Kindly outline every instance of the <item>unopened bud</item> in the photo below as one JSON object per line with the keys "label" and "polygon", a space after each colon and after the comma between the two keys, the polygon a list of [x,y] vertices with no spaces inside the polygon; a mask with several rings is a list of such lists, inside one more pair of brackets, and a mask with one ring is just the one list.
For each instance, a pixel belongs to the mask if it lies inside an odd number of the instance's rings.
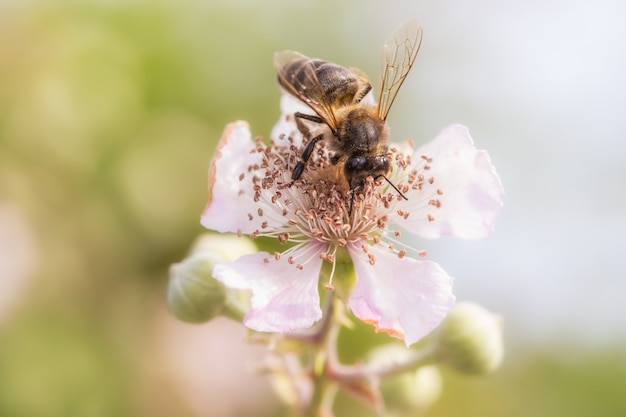
{"label": "unopened bud", "polygon": [[460,373],[472,375],[483,375],[495,371],[501,364],[504,353],[501,318],[491,313],[482,307],[473,303],[466,302],[457,304],[437,330],[435,337],[435,352],[440,361],[447,364]]}
{"label": "unopened bud", "polygon": [[198,237],[192,246],[189,257],[199,255],[215,263],[220,262],[230,262],[235,260],[244,255],[254,253],[259,251],[250,239],[230,234],[211,234],[207,233]]}
{"label": "unopened bud", "polygon": [[170,277],[167,293],[167,304],[170,311],[179,319],[186,322],[195,323],[205,322],[217,316],[222,315],[238,320],[242,318],[245,313],[245,301],[247,301],[247,294],[228,288],[212,277],[211,270],[215,263],[227,261],[231,261],[246,253],[253,253],[256,249],[249,240],[230,235],[212,235],[208,234],[202,236],[196,241],[189,256],[179,263],[170,266]]}
{"label": "unopened bud", "polygon": [[[395,417],[421,415],[439,399],[442,389],[442,380],[438,368],[433,365],[426,365],[417,368],[408,370],[399,374],[386,377],[380,381],[380,389],[385,405],[386,415]],[[416,355],[415,351],[407,349],[404,345],[385,345],[375,350],[372,355],[370,364],[377,366],[393,366],[404,362],[412,355]]]}

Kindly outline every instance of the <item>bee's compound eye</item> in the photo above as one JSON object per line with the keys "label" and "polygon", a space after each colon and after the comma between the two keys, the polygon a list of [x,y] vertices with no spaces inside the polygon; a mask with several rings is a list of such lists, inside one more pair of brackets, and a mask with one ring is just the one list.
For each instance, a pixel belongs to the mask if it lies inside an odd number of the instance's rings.
{"label": "bee's compound eye", "polygon": [[344,168],[346,173],[349,174],[357,172],[363,170],[367,162],[367,156],[353,156],[348,158],[345,164]]}

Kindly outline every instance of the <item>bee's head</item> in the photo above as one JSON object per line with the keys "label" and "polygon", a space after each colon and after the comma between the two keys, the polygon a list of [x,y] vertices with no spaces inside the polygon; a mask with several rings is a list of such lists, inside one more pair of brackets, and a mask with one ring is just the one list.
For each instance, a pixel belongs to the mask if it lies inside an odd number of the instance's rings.
{"label": "bee's head", "polygon": [[372,176],[375,180],[389,172],[390,166],[389,161],[386,155],[371,156],[359,155],[354,155],[347,158],[344,168],[344,171],[351,190],[358,190],[362,189],[368,176]]}

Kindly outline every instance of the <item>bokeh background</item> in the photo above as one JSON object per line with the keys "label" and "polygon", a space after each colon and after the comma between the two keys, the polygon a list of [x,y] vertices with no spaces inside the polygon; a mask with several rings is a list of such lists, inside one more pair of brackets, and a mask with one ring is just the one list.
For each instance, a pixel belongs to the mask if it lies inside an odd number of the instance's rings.
{"label": "bokeh background", "polygon": [[206,174],[211,155],[225,123],[239,119],[249,120],[254,134],[267,136],[279,113],[272,58],[275,50],[290,49],[362,69],[377,83],[380,45],[400,22],[416,16],[424,27],[423,44],[414,69],[395,102],[389,119],[395,140],[427,141],[449,123],[466,123],[479,147],[488,150],[506,188],[505,206],[492,237],[475,243],[449,239],[418,243],[455,278],[458,299],[475,301],[504,316],[507,357],[503,368],[493,376],[472,380],[444,371],[445,393],[428,416],[626,416],[626,129],[626,7],[621,0],[475,1],[208,1],[2,0],[0,4],[0,416],[285,416],[265,378],[253,373],[262,351],[244,344],[245,330],[223,319],[196,327],[171,319],[164,304],[168,265],[183,258],[194,238],[202,231],[198,220],[207,198]]}

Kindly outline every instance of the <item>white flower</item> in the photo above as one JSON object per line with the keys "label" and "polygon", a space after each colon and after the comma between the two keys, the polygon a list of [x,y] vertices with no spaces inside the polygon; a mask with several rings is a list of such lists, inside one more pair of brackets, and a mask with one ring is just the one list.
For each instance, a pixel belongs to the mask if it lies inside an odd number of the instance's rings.
{"label": "white flower", "polygon": [[403,193],[404,198],[386,182],[370,182],[356,194],[353,212],[348,214],[352,196],[340,166],[332,164],[326,148],[320,142],[301,179],[292,182],[291,173],[302,152],[302,138],[293,121],[295,99],[285,94],[281,102],[283,116],[272,132],[272,142],[268,147],[259,139],[253,141],[247,123],[239,122],[228,125],[215,153],[209,172],[210,199],[200,221],[204,226],[215,231],[276,238],[280,242],[293,242],[293,246],[281,253],[271,254],[264,252],[243,256],[235,261],[215,265],[212,275],[228,287],[252,290],[251,308],[243,323],[253,330],[268,332],[288,332],[309,327],[322,317],[318,285],[322,262],[334,263],[338,248],[345,248],[351,257],[356,275],[356,284],[348,298],[348,306],[357,317],[392,335],[404,339],[408,346],[422,338],[441,322],[453,305],[452,280],[438,264],[406,257],[407,249],[396,249],[398,232],[389,228],[389,224],[396,224],[421,237],[430,238],[448,235],[471,239],[484,237],[492,231],[494,220],[502,205],[503,188],[486,152],[477,150],[466,128],[458,125],[446,128],[431,142],[414,151],[406,143],[406,151],[390,147],[389,158],[393,166],[388,178]]}

